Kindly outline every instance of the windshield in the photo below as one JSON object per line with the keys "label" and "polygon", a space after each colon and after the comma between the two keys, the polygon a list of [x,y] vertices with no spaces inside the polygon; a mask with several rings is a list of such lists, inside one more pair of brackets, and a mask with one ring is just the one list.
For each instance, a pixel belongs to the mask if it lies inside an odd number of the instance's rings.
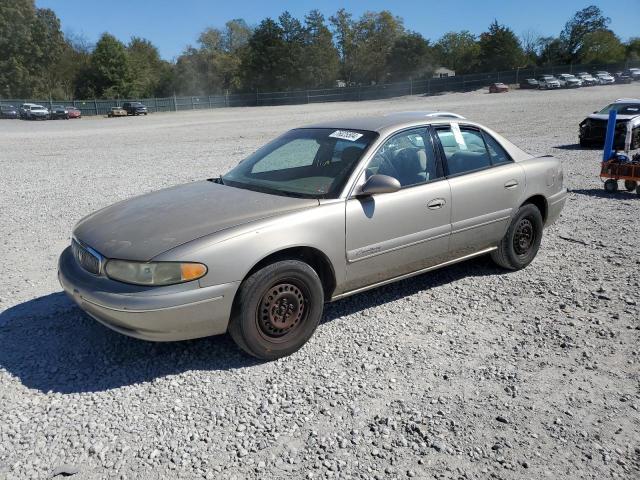
{"label": "windshield", "polygon": [[292,130],[264,146],[222,177],[222,182],[227,185],[275,194],[309,198],[335,198],[339,194],[345,183],[365,151],[378,135],[370,131],[314,128]]}
{"label": "windshield", "polygon": [[627,115],[636,115],[640,114],[640,103],[615,103],[609,105],[600,111],[599,114],[608,114],[611,110],[615,110],[618,114]]}

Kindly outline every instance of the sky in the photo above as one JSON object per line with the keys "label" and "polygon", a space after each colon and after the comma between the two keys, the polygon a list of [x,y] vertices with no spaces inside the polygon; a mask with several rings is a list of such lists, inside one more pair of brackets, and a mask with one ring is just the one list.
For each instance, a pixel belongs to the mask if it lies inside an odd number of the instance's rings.
{"label": "sky", "polygon": [[310,9],[318,8],[327,18],[343,6],[357,18],[366,10],[377,11],[387,9],[404,19],[405,28],[421,33],[425,38],[435,41],[443,34],[450,31],[468,30],[476,34],[483,32],[494,19],[510,27],[518,36],[527,30],[543,36],[557,36],[567,20],[577,11],[591,4],[598,5],[611,20],[610,28],[624,41],[631,37],[640,35],[640,0],[581,1],[577,0],[437,0],[374,0],[360,1],[338,0],[284,0],[280,1],[254,0],[224,1],[205,0],[36,0],[37,7],[53,9],[60,19],[64,33],[72,32],[84,36],[93,44],[105,30],[126,43],[132,36],[144,37],[156,45],[164,59],[171,60],[180,55],[187,45],[196,45],[199,33],[208,27],[223,27],[227,20],[243,17],[249,25],[256,25],[266,17],[277,18],[285,9],[301,20]]}

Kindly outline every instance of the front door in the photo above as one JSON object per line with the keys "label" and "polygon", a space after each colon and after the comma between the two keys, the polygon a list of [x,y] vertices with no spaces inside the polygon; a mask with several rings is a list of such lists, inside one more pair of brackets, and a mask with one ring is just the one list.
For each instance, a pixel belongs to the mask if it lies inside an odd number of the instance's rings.
{"label": "front door", "polygon": [[451,198],[449,186],[435,152],[433,140],[427,127],[410,129],[396,134],[386,141],[376,152],[363,175],[362,181],[374,174],[383,174],[398,178],[402,188],[396,192],[365,197],[352,197],[346,201],[346,229],[347,291],[373,284],[440,263],[446,259],[450,232]]}

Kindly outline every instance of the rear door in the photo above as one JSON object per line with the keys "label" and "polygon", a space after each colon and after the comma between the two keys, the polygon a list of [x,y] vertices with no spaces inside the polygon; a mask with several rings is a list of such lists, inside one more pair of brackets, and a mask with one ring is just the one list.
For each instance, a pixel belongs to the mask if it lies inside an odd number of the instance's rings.
{"label": "rear door", "polygon": [[451,190],[451,219],[452,229],[450,245],[451,256],[460,256],[472,253],[494,245],[504,236],[514,210],[519,206],[525,187],[525,176],[523,168],[513,161],[504,149],[494,138],[477,127],[452,122],[447,126],[437,127],[436,134],[441,154],[445,161],[446,173]]}
{"label": "rear door", "polygon": [[396,192],[363,197],[353,196],[346,201],[346,228],[347,290],[354,290],[360,287],[373,284],[443,262],[447,255],[450,230],[451,202],[450,189],[437,155],[429,128],[422,127],[405,130],[390,137],[377,151],[360,179],[360,184],[373,174],[384,174],[398,179],[403,188]]}

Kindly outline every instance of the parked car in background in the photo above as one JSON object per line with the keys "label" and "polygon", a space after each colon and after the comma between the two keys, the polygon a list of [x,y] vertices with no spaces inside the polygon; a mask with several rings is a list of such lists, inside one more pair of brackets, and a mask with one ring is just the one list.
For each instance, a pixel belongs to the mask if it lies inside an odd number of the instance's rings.
{"label": "parked car in background", "polygon": [[528,78],[523,80],[520,82],[520,88],[523,89],[538,89],[540,88],[539,83],[536,79],[532,78]]}
{"label": "parked car in background", "polygon": [[609,114],[610,111],[615,109],[617,113],[616,126],[614,141],[614,148],[619,149],[623,149],[626,135],[626,131],[630,123],[632,128],[631,149],[640,148],[640,99],[628,98],[621,98],[610,104],[601,110],[593,113],[583,120],[579,125],[579,142],[581,146],[600,146],[604,144]]}
{"label": "parked car in background", "polygon": [[540,90],[541,89],[556,89],[561,88],[561,83],[554,76],[550,75],[542,75],[538,80]]}
{"label": "parked car in background", "polygon": [[50,118],[53,119],[69,119],[69,116],[68,111],[65,106],[59,105],[53,105],[50,110]]}
{"label": "parked car in background", "polygon": [[487,254],[503,269],[519,270],[532,263],[539,249],[545,228],[558,218],[567,198],[561,162],[550,155],[530,156],[497,133],[472,121],[439,117],[416,111],[413,116],[402,114],[334,120],[289,131],[256,151],[226,174],[138,196],[93,213],[76,224],[70,245],[60,254],[57,277],[67,294],[97,321],[122,334],[153,341],[173,341],[229,333],[239,347],[254,356],[269,361],[295,352],[312,336],[323,315],[323,304],[464,260]]}
{"label": "parked car in background", "polygon": [[71,106],[67,106],[66,108],[68,112],[68,115],[70,119],[77,118],[81,118],[81,110],[75,107]]}
{"label": "parked car in background", "polygon": [[616,84],[629,84],[632,82],[632,78],[630,75],[626,74],[623,72],[616,72],[611,76],[613,76]]}
{"label": "parked car in background", "polygon": [[640,80],[640,68],[629,68],[623,72],[624,74],[629,76],[634,80]]}
{"label": "parked car in background", "polygon": [[501,93],[508,92],[509,90],[508,86],[506,84],[499,82],[495,82],[497,83],[492,83],[489,88],[489,93]]}
{"label": "parked car in background", "polygon": [[50,113],[48,109],[41,105],[29,103],[21,104],[20,111],[20,118],[28,120],[45,120],[49,119]]}
{"label": "parked car in background", "polygon": [[582,86],[582,82],[583,81],[571,74],[565,74],[559,74],[558,79],[562,82],[564,82],[564,87],[567,88],[575,88],[580,87]]}
{"label": "parked car in background", "polygon": [[126,102],[122,104],[122,108],[126,111],[128,115],[147,115],[148,111],[146,106],[139,102]]}
{"label": "parked car in background", "polygon": [[579,72],[579,73],[575,75],[582,81],[582,85],[585,86],[593,86],[598,84],[599,83],[597,79],[590,74],[586,72]]}
{"label": "parked car in background", "polygon": [[128,115],[127,111],[125,109],[118,107],[112,107],[109,113],[108,112],[108,117],[123,117]]}
{"label": "parked car in background", "polygon": [[605,71],[600,71],[596,73],[595,77],[599,84],[602,85],[611,84],[615,83],[615,80],[613,76],[609,73]]}
{"label": "parked car in background", "polygon": [[0,118],[7,119],[16,119],[19,117],[18,108],[12,105],[0,105]]}

